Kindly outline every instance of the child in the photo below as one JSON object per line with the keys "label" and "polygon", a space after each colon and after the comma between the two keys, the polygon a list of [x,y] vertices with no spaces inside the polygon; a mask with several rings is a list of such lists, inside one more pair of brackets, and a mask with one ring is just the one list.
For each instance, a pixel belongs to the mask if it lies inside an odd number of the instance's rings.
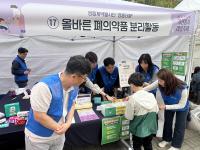
{"label": "child", "polygon": [[153,94],[143,90],[143,86],[145,78],[144,77],[141,73],[133,73],[129,78],[128,83],[129,83],[134,94],[130,96],[126,106],[125,117],[130,120],[130,133],[132,133],[133,145],[134,150],[141,150],[141,146],[143,146],[145,150],[152,150],[152,144],[151,142],[154,134],[156,134],[157,130],[157,113],[159,109],[157,103],[157,102]]}

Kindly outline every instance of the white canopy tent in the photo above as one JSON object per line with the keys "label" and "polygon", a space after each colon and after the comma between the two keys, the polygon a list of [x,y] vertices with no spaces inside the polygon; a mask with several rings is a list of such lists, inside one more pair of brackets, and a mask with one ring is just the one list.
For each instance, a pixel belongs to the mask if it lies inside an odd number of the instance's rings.
{"label": "white canopy tent", "polygon": [[195,38],[194,43],[195,44],[190,46],[194,46],[194,49],[192,59],[193,61],[192,66],[193,70],[195,67],[200,65],[199,63],[200,61],[200,1],[198,0],[183,0],[182,2],[178,4],[175,8],[176,10],[189,11],[198,11],[198,17],[199,19],[197,27],[197,31],[194,38]]}
{"label": "white canopy tent", "polygon": [[[196,17],[194,12],[187,12],[144,5],[126,2],[107,2],[84,0],[59,0],[55,2],[34,0],[34,4],[32,1],[19,0],[21,1],[6,1],[0,3],[0,18],[4,19],[0,25],[7,27],[0,30],[0,52],[1,50],[0,61],[1,66],[0,75],[0,93],[4,93],[15,86],[10,70],[12,61],[16,55],[18,47],[22,46],[29,49],[29,53],[27,59],[27,64],[33,70],[30,76],[30,87],[43,76],[48,74],[55,73],[65,68],[66,62],[70,56],[78,54],[84,54],[89,51],[95,51],[98,55],[100,65],[102,62],[103,58],[110,56],[114,57],[118,61],[126,59],[136,62],[141,53],[147,52],[151,54],[153,59],[159,64],[162,51],[187,51],[190,35],[193,35],[195,29]],[[184,20],[187,24],[182,24]],[[152,35],[152,38],[147,37]],[[172,37],[166,39],[166,37]]]}
{"label": "white canopy tent", "polygon": [[182,0],[175,8],[176,10],[191,11],[196,10],[200,10],[200,1],[198,0]]}

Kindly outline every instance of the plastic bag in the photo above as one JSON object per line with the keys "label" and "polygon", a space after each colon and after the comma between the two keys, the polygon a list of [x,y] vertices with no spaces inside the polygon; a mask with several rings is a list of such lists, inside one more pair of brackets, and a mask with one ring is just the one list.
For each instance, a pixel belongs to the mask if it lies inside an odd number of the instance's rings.
{"label": "plastic bag", "polygon": [[188,122],[188,129],[195,130],[193,131],[198,131],[200,134],[200,106],[197,107],[193,110],[191,110],[191,120],[192,121]]}

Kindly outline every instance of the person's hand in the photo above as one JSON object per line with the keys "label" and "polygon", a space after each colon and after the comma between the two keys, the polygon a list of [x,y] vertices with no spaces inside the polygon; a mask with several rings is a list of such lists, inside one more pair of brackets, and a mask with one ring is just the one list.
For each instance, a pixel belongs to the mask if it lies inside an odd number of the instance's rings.
{"label": "person's hand", "polygon": [[164,110],[166,107],[164,104],[158,104],[160,110]]}
{"label": "person's hand", "polygon": [[55,131],[56,130],[60,130],[64,127],[60,124],[57,124]]}
{"label": "person's hand", "polygon": [[31,72],[27,70],[23,72],[25,73],[23,74],[27,75]]}
{"label": "person's hand", "polygon": [[112,97],[108,95],[104,96],[106,97],[106,99],[113,102],[116,98],[114,97]]}
{"label": "person's hand", "polygon": [[128,101],[129,100],[129,96],[128,96],[124,98],[123,101]]}
{"label": "person's hand", "polygon": [[60,135],[64,134],[68,129],[69,128],[69,124],[65,123],[63,124],[61,124],[60,128],[57,128],[54,132]]}
{"label": "person's hand", "polygon": [[57,124],[55,128],[54,127],[54,132],[58,133],[57,132],[57,131],[61,131],[63,127],[61,124]]}

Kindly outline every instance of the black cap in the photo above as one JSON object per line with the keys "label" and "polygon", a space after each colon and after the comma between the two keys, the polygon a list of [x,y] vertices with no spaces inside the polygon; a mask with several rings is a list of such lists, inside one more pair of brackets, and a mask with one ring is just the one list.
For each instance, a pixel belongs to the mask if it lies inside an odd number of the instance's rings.
{"label": "black cap", "polygon": [[25,53],[29,51],[25,48],[21,47],[18,49],[18,53]]}

